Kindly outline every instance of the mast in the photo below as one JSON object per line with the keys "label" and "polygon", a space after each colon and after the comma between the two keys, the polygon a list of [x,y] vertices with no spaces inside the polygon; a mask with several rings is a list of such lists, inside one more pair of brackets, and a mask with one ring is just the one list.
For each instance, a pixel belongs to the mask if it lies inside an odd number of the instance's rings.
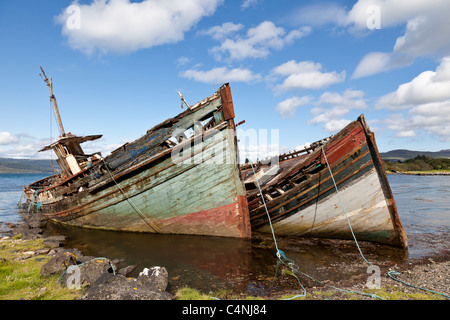
{"label": "mast", "polygon": [[55,113],[58,123],[60,132],[62,137],[66,136],[62,122],[57,104],[56,99],[53,93],[52,78],[48,79],[42,67],[40,67],[42,74],[40,74],[40,75],[46,83],[49,88],[50,94],[50,98],[53,104],[54,109]]}

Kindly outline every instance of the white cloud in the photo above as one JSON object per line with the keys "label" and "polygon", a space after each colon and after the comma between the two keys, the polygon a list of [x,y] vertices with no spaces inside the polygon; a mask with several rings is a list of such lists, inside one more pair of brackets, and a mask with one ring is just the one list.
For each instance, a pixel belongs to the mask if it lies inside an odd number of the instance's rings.
{"label": "white cloud", "polygon": [[296,115],[295,114],[298,107],[309,103],[312,99],[312,98],[308,96],[305,96],[300,98],[298,97],[292,97],[285,100],[277,104],[276,110],[280,113],[281,117],[286,118],[292,118]]}
{"label": "white cloud", "polygon": [[353,120],[344,119],[340,119],[338,120],[331,120],[325,123],[323,127],[325,131],[330,132],[330,133],[337,132],[344,128],[347,124],[348,124]]}
{"label": "white cloud", "polygon": [[424,131],[428,134],[437,137],[441,140],[450,142],[450,100],[441,102],[437,102],[419,105],[411,108],[406,115],[398,114],[389,115],[385,121],[387,128],[396,132],[396,136],[401,137],[413,137],[418,135],[418,131]]}
{"label": "white cloud", "polygon": [[319,89],[324,88],[336,83],[344,81],[346,75],[345,70],[338,74],[336,71],[330,72],[322,72],[322,65],[319,63],[315,63],[311,61],[306,61],[296,62],[295,60],[291,60],[273,69],[272,73],[275,75],[285,76],[284,82],[276,87],[276,91],[285,91],[293,89]]}
{"label": "white cloud", "polygon": [[19,137],[16,135],[14,135],[9,132],[0,132],[0,145],[7,145],[11,144],[16,143],[19,141]]}
{"label": "white cloud", "polygon": [[352,76],[353,79],[364,77],[385,71],[388,69],[391,58],[391,56],[389,53],[377,52],[373,52],[366,55],[359,63]]}
{"label": "white cloud", "polygon": [[246,9],[251,6],[256,6],[256,5],[258,2],[258,0],[243,0],[241,4],[241,9]]}
{"label": "white cloud", "polygon": [[192,61],[192,59],[187,57],[181,56],[183,57],[178,58],[177,61],[178,66],[183,66]]}
{"label": "white cloud", "polygon": [[[406,24],[406,29],[403,35],[397,38],[392,52],[384,55],[369,55],[363,58],[355,71],[354,77],[361,77],[370,75],[393,68],[411,64],[418,57],[428,56],[430,57],[441,58],[450,54],[450,38],[447,36],[450,32],[450,25],[448,22],[450,18],[449,4],[447,0],[432,0],[428,1],[416,0],[403,1],[395,0],[359,0],[348,13],[348,22],[354,30],[362,31],[367,30],[367,20],[369,16],[368,9],[370,5],[379,8],[380,16],[380,25],[381,29]],[[370,59],[378,65],[378,71],[375,66],[371,69],[367,62]],[[386,61],[389,56],[390,61]],[[365,70],[371,72],[362,72]]]}
{"label": "white cloud", "polygon": [[247,58],[264,58],[268,56],[271,50],[281,50],[286,44],[291,44],[297,39],[307,36],[311,32],[311,27],[305,27],[287,32],[283,27],[277,27],[272,21],[265,21],[253,28],[248,29],[245,35],[236,34],[243,26],[239,24],[225,23],[220,26],[216,26],[211,28],[206,31],[202,31],[199,33],[209,34],[213,39],[222,41],[220,45],[213,47],[210,51],[214,56],[216,60],[220,61],[225,58],[231,60],[241,60]]}
{"label": "white cloud", "polygon": [[235,24],[231,22],[226,22],[219,26],[214,26],[206,30],[201,30],[196,33],[199,35],[209,35],[215,40],[221,41],[221,40],[225,39],[230,36],[234,33],[244,28],[244,25],[240,24]]}
{"label": "white cloud", "polygon": [[297,11],[292,14],[292,20],[296,21],[299,23],[316,27],[319,27],[324,25],[333,24],[339,26],[346,26],[348,23],[348,18],[346,10],[342,7],[335,3],[327,2],[323,3],[309,5],[304,7]]}
{"label": "white cloud", "polygon": [[411,130],[406,130],[408,131],[399,131],[396,135],[396,136],[401,137],[415,137],[416,135],[415,131]]}
{"label": "white cloud", "polygon": [[76,0],[71,4],[79,9],[79,24],[75,26],[69,22],[73,19],[74,12],[64,9],[62,13],[55,18],[56,22],[62,25],[62,34],[67,37],[68,44],[74,49],[79,50],[87,54],[114,52],[123,53],[129,53],[137,50],[170,43],[175,43],[184,39],[184,34],[199,22],[203,17],[212,15],[223,0],[144,0],[140,2],[130,2],[130,0],[97,0],[89,4],[79,4]]}
{"label": "white cloud", "polygon": [[303,7],[293,15],[294,21],[316,27],[330,26],[334,29],[339,28],[357,36],[368,35],[379,30],[373,27],[378,24],[380,29],[394,28],[400,26],[405,26],[404,33],[397,38],[391,52],[371,52],[361,60],[354,73],[353,78],[358,78],[368,76],[394,68],[410,65],[418,57],[430,57],[439,59],[450,54],[450,23],[450,13],[448,0],[359,0],[348,10],[342,5],[331,3],[314,4]]}
{"label": "white cloud", "polygon": [[180,76],[202,82],[209,83],[217,85],[228,82],[244,82],[248,83],[257,81],[262,77],[258,74],[254,74],[251,70],[247,69],[237,68],[230,69],[226,67],[218,67],[207,71],[203,71],[194,69],[190,69],[180,73]]}
{"label": "white cloud", "polygon": [[319,98],[316,104],[317,106],[310,111],[313,117],[308,123],[315,124],[323,123],[324,130],[328,132],[335,132],[341,129],[352,120],[342,118],[352,110],[365,109],[367,106],[363,98],[365,92],[358,90],[352,90],[348,89],[342,94],[334,92],[324,92]]}
{"label": "white cloud", "polygon": [[450,57],[445,57],[435,71],[428,70],[421,73],[409,82],[400,85],[397,90],[382,97],[376,103],[377,108],[384,108],[392,110],[406,110],[405,114],[396,114],[390,115],[385,121],[387,128],[397,132],[397,137],[412,137],[416,135],[418,130],[423,130],[428,134],[436,136],[445,141],[450,141]]}
{"label": "white cloud", "polygon": [[48,152],[40,153],[36,152],[49,143],[49,139],[41,139],[33,137],[26,133],[13,134],[9,132],[0,132],[0,157],[13,158],[51,158]]}
{"label": "white cloud", "polygon": [[386,95],[380,98],[377,103],[377,108],[401,109],[405,109],[415,105],[430,103],[450,99],[450,56],[444,58],[436,69],[435,71],[428,70],[423,72],[417,76],[411,81],[400,85],[397,90]]}

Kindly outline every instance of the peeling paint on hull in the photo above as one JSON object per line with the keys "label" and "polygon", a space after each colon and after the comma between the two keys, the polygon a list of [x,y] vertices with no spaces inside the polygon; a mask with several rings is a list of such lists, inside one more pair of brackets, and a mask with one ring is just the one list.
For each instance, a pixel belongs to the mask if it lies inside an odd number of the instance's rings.
{"label": "peeling paint on hull", "polygon": [[[234,114],[229,86],[225,84],[218,92],[195,105],[176,117],[165,121],[148,131],[146,135],[131,143],[127,143],[102,160],[59,183],[38,189],[42,185],[46,185],[41,181],[30,185],[27,190],[28,207],[43,213],[48,219],[73,226],[106,230],[157,233],[204,235],[250,238],[251,234],[248,209],[243,183],[240,179],[237,144],[235,133]],[[193,134],[189,139],[186,135],[188,130],[192,130]],[[38,200],[39,206],[33,206]]]}
{"label": "peeling paint on hull", "polygon": [[[262,190],[275,234],[293,236],[353,239],[349,225],[324,157],[324,151],[326,156],[346,212],[357,239],[382,243],[400,247],[407,247],[407,238],[400,221],[392,194],[378,152],[373,135],[362,116],[358,120],[353,122],[337,134],[309,149],[310,153],[303,155],[296,154],[280,156],[280,172],[262,187]],[[261,200],[260,190],[248,188],[247,192],[252,230],[262,232],[271,232],[266,210]],[[243,173],[252,174],[251,169],[246,167]]]}

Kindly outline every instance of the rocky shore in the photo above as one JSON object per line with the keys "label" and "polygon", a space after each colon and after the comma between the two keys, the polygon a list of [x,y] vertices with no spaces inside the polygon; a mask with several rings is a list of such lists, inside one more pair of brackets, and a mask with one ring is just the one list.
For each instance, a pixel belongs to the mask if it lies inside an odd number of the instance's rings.
{"label": "rocky shore", "polygon": [[[12,230],[12,237],[6,236],[0,238],[0,249],[8,244],[14,246],[38,239],[42,239],[42,247],[26,251],[17,251],[12,260],[16,262],[31,259],[39,262],[40,257],[51,257],[40,269],[39,276],[45,278],[55,275],[60,275],[58,282],[61,286],[80,291],[79,300],[171,300],[175,297],[165,291],[168,284],[168,272],[164,267],[156,266],[151,266],[142,270],[137,278],[129,277],[129,275],[137,266],[131,265],[119,267],[122,261],[101,257],[84,256],[77,248],[64,248],[65,235],[44,237],[43,232],[46,222],[41,214],[34,214],[23,218],[22,222],[15,224],[7,224]],[[8,259],[0,256],[0,265],[8,263]]]}
{"label": "rocky shore", "polygon": [[[34,214],[26,217],[19,224],[8,224],[10,236],[0,236],[0,265],[8,263],[8,259],[16,262],[29,260],[42,261],[39,272],[39,277],[53,281],[76,292],[75,299],[84,300],[170,300],[183,298],[166,291],[169,279],[167,269],[161,266],[149,266],[141,271],[137,277],[128,276],[136,269],[136,265],[127,265],[113,258],[85,256],[77,248],[64,248],[65,236],[44,236],[45,221],[41,215]],[[368,267],[358,259],[354,263],[338,266],[350,272],[357,270],[352,277],[331,279],[321,284],[305,278],[300,279],[307,292],[307,296],[296,299],[317,300],[372,300],[380,298],[388,300],[410,300],[447,299],[447,297],[419,289],[424,288],[450,296],[450,250],[441,250],[440,252],[421,259],[409,260],[397,264],[389,262],[379,266],[381,270],[381,287],[377,289],[367,289],[366,283],[368,275],[364,270]],[[267,300],[277,300],[289,298],[300,294],[299,289],[294,280],[292,285],[273,295],[254,297],[248,294],[242,296],[238,299],[259,298]],[[18,251],[8,258],[2,257],[2,248],[21,244],[40,239],[40,245],[32,250],[24,249]],[[282,277],[294,279],[287,268]],[[224,294],[221,299],[236,299],[236,297]],[[391,273],[396,279],[387,276],[390,271],[399,273]],[[201,299],[209,299],[208,295],[201,295]],[[405,285],[402,281],[412,285]],[[45,291],[45,287],[38,289]]]}

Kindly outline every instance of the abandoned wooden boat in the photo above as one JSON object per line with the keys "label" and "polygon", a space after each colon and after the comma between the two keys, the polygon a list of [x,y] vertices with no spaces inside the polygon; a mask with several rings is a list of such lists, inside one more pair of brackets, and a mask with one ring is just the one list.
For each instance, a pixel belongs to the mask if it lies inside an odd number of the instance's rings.
{"label": "abandoned wooden boat", "polygon": [[[311,144],[308,148],[283,154],[265,164],[261,162],[243,164],[240,168],[245,179],[252,231],[263,232],[272,232],[270,222],[276,235],[287,235],[307,237],[353,239],[351,228],[357,240],[373,241],[400,247],[407,247],[407,238],[401,223],[393,196],[379,155],[374,136],[367,124],[362,114],[357,120],[349,124],[337,134],[321,141]],[[263,193],[264,203],[261,197]]]}
{"label": "abandoned wooden boat", "polygon": [[49,219],[69,225],[108,230],[176,234],[204,235],[249,238],[251,234],[245,188],[240,178],[237,143],[235,136],[234,109],[229,85],[225,84],[216,92],[207,98],[191,106],[180,96],[188,110],[153,127],[141,138],[123,145],[104,158],[99,153],[85,154],[80,146],[83,142],[98,139],[101,135],[83,137],[65,133],[51,83],[42,69],[44,79],[48,86],[61,133],[61,138],[39,151],[54,150],[61,172],[33,183],[24,188],[27,201],[24,207],[30,212],[40,211]]}

